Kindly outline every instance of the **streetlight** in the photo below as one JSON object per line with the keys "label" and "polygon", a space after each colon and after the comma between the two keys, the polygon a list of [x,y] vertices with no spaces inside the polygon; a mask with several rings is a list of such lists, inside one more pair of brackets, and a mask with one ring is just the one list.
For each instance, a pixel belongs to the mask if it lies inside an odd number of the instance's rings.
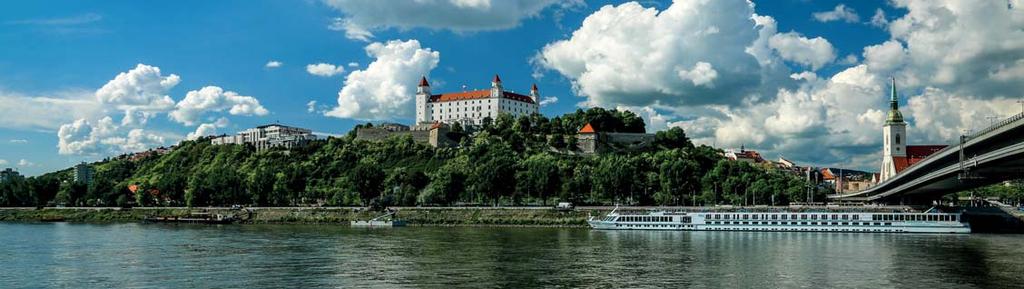
{"label": "streetlight", "polygon": [[1020,99],[1022,100],[1018,100],[1015,102],[1021,104],[1021,106],[1022,112],[1020,113],[1024,114],[1024,98]]}

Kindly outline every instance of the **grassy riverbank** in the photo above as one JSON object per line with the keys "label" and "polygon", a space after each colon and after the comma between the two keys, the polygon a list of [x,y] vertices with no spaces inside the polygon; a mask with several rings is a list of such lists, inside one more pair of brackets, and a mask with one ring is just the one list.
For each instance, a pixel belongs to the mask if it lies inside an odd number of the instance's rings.
{"label": "grassy riverbank", "polygon": [[[563,212],[547,209],[470,208],[472,209],[401,209],[398,217],[412,225],[469,225],[554,226],[585,226],[589,211],[579,211]],[[14,221],[29,222],[63,220],[69,222],[87,222],[92,223],[115,222],[137,222],[148,216],[184,216],[199,209],[129,209],[125,210],[113,209],[90,209],[47,208],[43,209],[0,209],[0,221]],[[249,218],[246,223],[267,224],[346,224],[353,220],[366,220],[382,214],[354,208],[278,208],[268,209],[262,208],[253,210],[251,218],[243,211],[223,209],[207,209],[210,213],[229,214],[238,214],[243,218]]]}

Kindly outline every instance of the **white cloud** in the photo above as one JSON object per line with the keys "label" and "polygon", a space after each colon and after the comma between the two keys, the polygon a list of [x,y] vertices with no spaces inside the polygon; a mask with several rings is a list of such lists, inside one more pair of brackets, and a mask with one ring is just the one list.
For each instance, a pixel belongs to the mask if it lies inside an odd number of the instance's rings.
{"label": "white cloud", "polygon": [[226,127],[229,123],[228,119],[222,117],[213,123],[204,123],[197,126],[196,130],[187,134],[185,139],[190,140],[194,140],[204,136],[217,135],[217,129],[220,128]]}
{"label": "white cloud", "polygon": [[180,82],[180,77],[174,74],[163,76],[159,67],[142,64],[138,64],[135,68],[119,74],[95,92],[97,100],[103,105],[112,107],[126,112],[124,123],[144,123],[144,120],[135,120],[130,118],[137,116],[136,112],[141,113],[144,118],[152,116],[152,112],[160,112],[170,110],[174,105],[174,100],[166,94]]}
{"label": "white cloud", "polygon": [[0,127],[16,129],[55,131],[63,124],[79,118],[93,118],[103,114],[103,106],[96,101],[95,97],[91,92],[81,91],[64,92],[56,95],[38,96],[29,96],[13,93],[0,91]]}
{"label": "white cloud", "polygon": [[888,25],[888,21],[885,13],[882,9],[878,8],[877,8],[869,23],[871,25],[876,27],[883,28],[887,26]]}
{"label": "white cloud", "polygon": [[907,51],[899,41],[890,40],[881,44],[865,47],[863,55],[866,63],[872,71],[880,73],[887,74],[894,70],[903,66],[907,59]]}
{"label": "white cloud", "polygon": [[8,161],[3,159],[0,159],[0,165],[4,165],[8,164]]}
{"label": "white cloud", "polygon": [[679,68],[677,71],[678,76],[683,80],[690,80],[694,86],[699,86],[714,87],[712,82],[719,75],[710,63],[700,61],[696,63],[691,70],[687,70]]}
{"label": "white cloud", "polygon": [[215,86],[206,86],[199,90],[189,91],[184,99],[175,105],[175,110],[169,113],[171,119],[186,125],[194,125],[204,113],[211,112],[221,112],[227,110],[230,115],[244,115],[249,116],[256,115],[261,116],[270,113],[267,109],[263,107],[256,98],[249,96],[243,96],[231,91],[226,91],[219,87]]}
{"label": "white cloud", "polygon": [[270,60],[272,61],[268,61],[265,65],[265,68],[270,69],[278,68],[282,66],[283,64],[282,62],[274,60]]}
{"label": "white cloud", "polygon": [[21,167],[30,167],[35,166],[35,163],[29,161],[25,159],[20,159],[18,163],[18,166]]}
{"label": "white cloud", "polygon": [[368,41],[374,37],[372,31],[393,28],[402,29],[423,28],[464,32],[498,30],[506,29],[518,26],[522,19],[536,16],[547,7],[555,5],[562,8],[584,5],[581,0],[502,0],[498,1],[484,0],[438,0],[392,1],[332,0],[323,0],[326,4],[346,15],[333,20],[327,28],[345,32],[347,38]]}
{"label": "white cloud", "polygon": [[330,77],[335,75],[342,74],[345,70],[343,66],[336,66],[332,64],[322,63],[315,64],[310,64],[306,66],[306,69],[309,74],[324,77]]}
{"label": "white cloud", "polygon": [[991,125],[990,117],[1000,120],[1021,112],[1021,106],[1016,103],[1017,99],[998,98],[994,99],[981,99],[970,96],[963,96],[952,94],[937,88],[927,87],[922,94],[913,96],[908,99],[905,114],[913,119],[912,127],[907,130],[911,141],[945,144],[957,139],[963,132],[978,131]]}
{"label": "white cloud", "polygon": [[812,14],[814,19],[820,22],[843,21],[850,23],[854,23],[859,22],[859,17],[853,9],[845,6],[844,4],[838,4],[834,9],[830,11],[818,12]]}
{"label": "white cloud", "polygon": [[58,150],[60,154],[65,155],[77,154],[82,155],[100,155],[139,151],[166,144],[168,139],[165,135],[138,128],[128,130],[126,135],[122,136],[124,128],[115,124],[111,117],[107,116],[94,123],[84,119],[80,119],[68,124],[62,125],[58,132]]}
{"label": "white cloud", "polygon": [[331,24],[328,25],[328,29],[336,31],[344,31],[347,39],[358,40],[368,42],[374,37],[373,33],[361,25],[356,23],[352,19],[340,18],[340,17],[332,20]]}
{"label": "white cloud", "polygon": [[316,111],[316,109],[317,101],[313,100],[309,101],[306,105],[307,107],[307,112],[312,113]]}
{"label": "white cloud", "polygon": [[324,115],[342,118],[371,119],[390,119],[410,116],[412,111],[412,102],[415,86],[420,76],[427,74],[438,65],[440,53],[427,48],[422,48],[417,40],[402,41],[393,40],[385,43],[371,43],[365,47],[367,54],[376,59],[363,70],[355,70],[346,77],[345,84],[338,94],[338,105]]}
{"label": "white cloud", "polygon": [[[906,65],[896,73],[908,88],[922,88],[928,86],[940,89],[954,95],[969,95],[984,99],[1003,97],[1019,97],[1020,91],[1024,91],[1024,83],[1012,75],[1018,71],[1006,70],[1006,65],[1016,63],[1024,58],[1024,22],[1019,8],[1008,9],[1006,1],[979,1],[975,2],[903,0],[893,2],[896,7],[908,10],[907,14],[890,22],[888,27],[893,39],[902,43],[906,50]],[[999,74],[999,70],[1004,70],[1011,75]]]}
{"label": "white cloud", "polygon": [[557,99],[559,98],[554,96],[550,96],[548,97],[544,97],[539,103],[539,105],[543,107],[546,106],[557,103],[559,99]]}
{"label": "white cloud", "polygon": [[833,61],[836,56],[835,50],[829,41],[821,37],[817,37],[809,39],[804,37],[798,33],[791,32],[773,35],[769,40],[769,47],[777,51],[783,59],[804,65],[816,70]]}
{"label": "white cloud", "polygon": [[635,2],[605,6],[587,17],[569,39],[557,41],[546,45],[533,61],[536,65],[556,71],[572,81],[574,91],[587,98],[586,105],[613,106],[623,105],[637,107],[656,105],[674,106],[710,104],[737,104],[744,99],[764,94],[773,94],[777,86],[792,85],[789,73],[773,50],[768,47],[767,39],[776,32],[774,20],[770,17],[755,15],[752,5],[745,1],[679,1],[661,11],[654,8],[646,8]]}
{"label": "white cloud", "polygon": [[16,144],[25,144],[29,142],[28,140],[22,139],[13,139],[9,140],[9,143]]}
{"label": "white cloud", "polygon": [[356,68],[360,66],[359,63],[355,62],[350,62],[346,65],[351,68]]}

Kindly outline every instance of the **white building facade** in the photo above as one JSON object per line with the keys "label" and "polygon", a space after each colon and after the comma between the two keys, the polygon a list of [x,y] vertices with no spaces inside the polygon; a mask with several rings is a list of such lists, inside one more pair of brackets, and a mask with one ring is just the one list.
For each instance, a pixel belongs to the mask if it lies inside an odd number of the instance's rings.
{"label": "white building facade", "polygon": [[283,147],[289,149],[305,145],[310,141],[317,139],[311,130],[307,129],[276,124],[271,124],[245,130],[235,135],[230,135],[213,138],[210,142],[214,145],[231,144],[241,144],[239,145],[251,144],[259,151],[265,150],[274,147]]}
{"label": "white building facade", "polygon": [[416,97],[416,124],[442,123],[468,125],[482,125],[484,119],[489,117],[493,120],[501,113],[507,113],[515,117],[526,116],[539,112],[539,100],[540,96],[536,85],[531,86],[530,95],[524,95],[504,90],[500,78],[495,74],[491,89],[437,94],[432,94],[427,80],[424,76],[418,85]]}
{"label": "white building facade", "polygon": [[907,139],[906,128],[906,123],[903,118],[901,113],[898,109],[898,96],[896,90],[895,81],[893,77],[891,88],[890,110],[883,128],[883,134],[884,140],[882,164],[880,170],[880,182],[886,180],[895,175],[901,168],[906,166],[906,143]]}

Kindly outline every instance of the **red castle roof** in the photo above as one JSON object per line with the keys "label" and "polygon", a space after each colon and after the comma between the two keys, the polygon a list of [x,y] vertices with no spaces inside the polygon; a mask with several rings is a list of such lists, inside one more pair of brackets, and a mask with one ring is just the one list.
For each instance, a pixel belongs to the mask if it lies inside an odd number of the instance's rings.
{"label": "red castle roof", "polygon": [[429,86],[429,83],[425,77],[424,75],[422,78],[421,76],[421,82],[420,80],[419,86],[423,87],[424,86]]}
{"label": "red castle roof", "polygon": [[[447,93],[432,95],[429,102],[443,102],[461,100],[484,99],[491,97],[491,90],[475,90],[473,91],[458,92],[452,93]],[[503,97],[509,99],[533,104],[534,102],[532,98],[528,96],[506,91],[503,93]]]}
{"label": "red castle roof", "polygon": [[499,74],[495,74],[494,78],[493,78],[492,82],[501,83],[501,80],[499,76],[497,75]]}

